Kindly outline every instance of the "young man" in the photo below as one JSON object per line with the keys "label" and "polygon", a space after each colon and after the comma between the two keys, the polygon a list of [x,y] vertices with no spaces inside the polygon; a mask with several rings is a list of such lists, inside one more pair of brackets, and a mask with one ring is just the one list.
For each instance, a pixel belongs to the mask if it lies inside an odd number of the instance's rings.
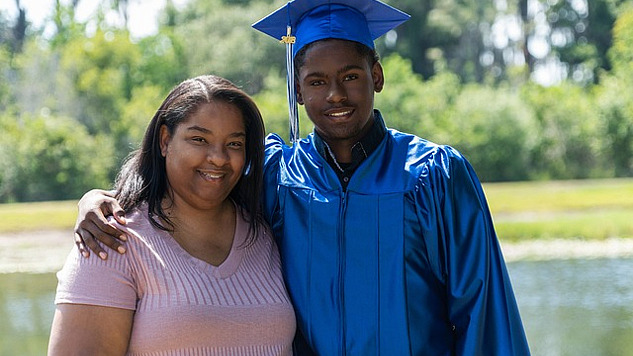
{"label": "young man", "polygon": [[[276,135],[268,136],[266,160],[265,213],[279,241],[285,280],[296,310],[298,330],[296,345],[298,354],[351,355],[530,355],[513,292],[482,188],[471,166],[459,152],[447,146],[439,146],[414,136],[386,128],[381,113],[373,108],[374,94],[384,88],[384,74],[374,50],[373,40],[409,16],[376,0],[294,0],[253,26],[278,39],[283,35],[288,43],[295,42],[291,51],[296,71],[296,101],[304,106],[315,128],[313,133],[289,147]],[[119,212],[118,205],[110,199],[94,193],[82,199],[78,232],[92,249],[96,244],[90,235],[117,234],[100,222],[98,206],[105,201],[106,211]],[[108,246],[119,246],[111,237],[103,237]],[[89,211],[89,218],[84,221],[84,211]]]}

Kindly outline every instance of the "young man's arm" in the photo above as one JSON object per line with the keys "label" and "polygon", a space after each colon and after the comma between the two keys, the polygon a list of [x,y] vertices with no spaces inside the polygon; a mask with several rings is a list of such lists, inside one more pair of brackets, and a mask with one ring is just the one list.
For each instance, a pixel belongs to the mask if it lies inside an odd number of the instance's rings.
{"label": "young man's arm", "polygon": [[106,216],[112,215],[120,224],[125,224],[125,213],[111,192],[103,190],[94,189],[84,194],[78,204],[79,210],[74,232],[75,242],[84,257],[88,257],[91,251],[97,254],[101,259],[107,259],[107,253],[97,241],[101,242],[108,247],[121,253],[126,252],[121,242],[126,240],[126,235],[108,222]]}
{"label": "young man's arm", "polygon": [[498,355],[529,356],[530,352],[511,283],[483,190],[473,168],[465,159],[455,152],[447,155],[445,160],[450,168],[443,200],[443,217],[450,217],[444,223],[446,235],[446,253],[447,283],[449,290],[449,317],[454,326],[457,337],[455,348],[457,355]]}

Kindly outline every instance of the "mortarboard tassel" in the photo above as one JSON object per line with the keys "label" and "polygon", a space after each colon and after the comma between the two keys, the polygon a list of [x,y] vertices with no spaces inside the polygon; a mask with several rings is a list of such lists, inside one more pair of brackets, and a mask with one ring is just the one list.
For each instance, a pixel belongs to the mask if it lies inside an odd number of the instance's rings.
{"label": "mortarboard tassel", "polygon": [[289,126],[290,142],[294,143],[299,140],[299,122],[297,102],[295,82],[293,54],[293,47],[296,38],[291,35],[291,27],[287,25],[287,35],[282,37],[281,42],[286,44],[286,55],[287,77],[287,95],[289,107]]}

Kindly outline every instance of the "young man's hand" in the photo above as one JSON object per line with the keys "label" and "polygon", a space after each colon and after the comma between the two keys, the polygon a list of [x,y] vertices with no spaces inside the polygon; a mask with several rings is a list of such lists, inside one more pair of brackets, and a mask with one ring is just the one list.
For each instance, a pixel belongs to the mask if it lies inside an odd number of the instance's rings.
{"label": "young man's hand", "polygon": [[115,220],[122,224],[126,224],[125,213],[111,192],[103,190],[94,189],[83,195],[78,204],[79,211],[74,231],[75,242],[84,257],[89,257],[91,251],[97,254],[101,259],[107,259],[107,253],[97,241],[120,253],[125,253],[125,249],[121,242],[127,240],[126,235],[108,222],[106,216],[113,216]]}

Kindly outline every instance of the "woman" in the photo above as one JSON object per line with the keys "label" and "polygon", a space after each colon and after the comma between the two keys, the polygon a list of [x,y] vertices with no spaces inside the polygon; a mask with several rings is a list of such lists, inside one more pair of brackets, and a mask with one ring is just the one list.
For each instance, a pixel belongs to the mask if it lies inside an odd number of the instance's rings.
{"label": "woman", "polygon": [[185,81],[172,90],[154,116],[146,131],[141,149],[133,153],[120,172],[116,182],[117,197],[128,214],[126,225],[118,225],[128,236],[127,253],[104,260],[94,257],[83,259],[76,248],[58,274],[57,305],[50,336],[49,355],[89,354],[94,355],[149,355],[220,354],[291,355],[291,345],[295,330],[295,317],[282,280],[278,251],[261,216],[259,197],[262,183],[264,129],[261,116],[254,102],[244,93],[227,80],[214,76],[202,76]]}

